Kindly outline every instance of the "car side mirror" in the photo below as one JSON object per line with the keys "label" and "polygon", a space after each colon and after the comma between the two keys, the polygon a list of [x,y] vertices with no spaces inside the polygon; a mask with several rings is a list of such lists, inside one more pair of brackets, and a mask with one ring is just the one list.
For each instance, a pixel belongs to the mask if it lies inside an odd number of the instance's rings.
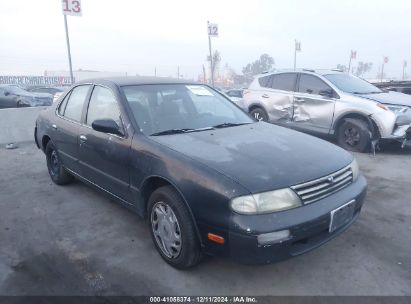
{"label": "car side mirror", "polygon": [[10,92],[6,91],[4,93],[5,96],[9,96],[10,94]]}
{"label": "car side mirror", "polygon": [[330,98],[334,97],[334,91],[330,89],[331,90],[323,90],[319,92],[319,96],[320,94],[321,96]]}
{"label": "car side mirror", "polygon": [[112,119],[98,119],[92,122],[92,128],[95,130],[100,132],[113,134],[118,135],[123,135],[123,133],[120,128],[118,124]]}

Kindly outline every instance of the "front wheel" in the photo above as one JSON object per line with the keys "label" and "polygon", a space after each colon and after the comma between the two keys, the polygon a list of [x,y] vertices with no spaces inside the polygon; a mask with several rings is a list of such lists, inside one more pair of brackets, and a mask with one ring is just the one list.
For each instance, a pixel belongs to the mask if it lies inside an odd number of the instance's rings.
{"label": "front wheel", "polygon": [[354,119],[348,118],[341,124],[337,131],[337,140],[339,145],[345,149],[350,151],[357,152],[366,152],[370,149],[371,143],[372,133],[369,126],[367,122],[359,119]]}
{"label": "front wheel", "polygon": [[194,224],[187,208],[177,192],[170,186],[164,186],[154,191],[149,200],[148,210],[149,214],[149,221],[152,238],[157,249],[160,254],[165,261],[174,267],[180,269],[185,269],[198,264],[202,256],[199,243]]}
{"label": "front wheel", "polygon": [[256,108],[255,108],[250,111],[250,115],[251,115],[258,121],[263,121],[268,122],[268,116],[265,110],[259,107],[258,107]]}

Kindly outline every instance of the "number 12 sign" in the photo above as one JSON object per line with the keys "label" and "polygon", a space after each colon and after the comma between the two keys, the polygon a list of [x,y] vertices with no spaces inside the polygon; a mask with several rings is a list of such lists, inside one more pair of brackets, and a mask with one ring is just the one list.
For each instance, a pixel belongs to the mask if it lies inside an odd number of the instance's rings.
{"label": "number 12 sign", "polygon": [[213,23],[208,23],[208,35],[211,36],[218,37],[218,25]]}
{"label": "number 12 sign", "polygon": [[63,15],[81,16],[82,14],[81,0],[62,0],[62,9]]}

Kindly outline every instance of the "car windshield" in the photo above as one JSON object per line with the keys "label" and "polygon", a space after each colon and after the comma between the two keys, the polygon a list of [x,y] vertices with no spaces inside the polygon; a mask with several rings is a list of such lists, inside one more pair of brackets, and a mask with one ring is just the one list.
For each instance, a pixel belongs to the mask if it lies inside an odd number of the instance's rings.
{"label": "car windshield", "polygon": [[348,93],[359,94],[365,94],[380,93],[382,92],[379,88],[360,78],[355,77],[347,74],[329,74],[323,76],[334,84],[338,88],[343,91]]}
{"label": "car windshield", "polygon": [[204,85],[166,84],[160,85],[146,85],[124,86],[122,88],[130,106],[131,111],[142,132],[147,135],[164,135],[206,130],[216,128],[228,127],[255,122],[248,115],[238,108],[228,100],[210,88]]}

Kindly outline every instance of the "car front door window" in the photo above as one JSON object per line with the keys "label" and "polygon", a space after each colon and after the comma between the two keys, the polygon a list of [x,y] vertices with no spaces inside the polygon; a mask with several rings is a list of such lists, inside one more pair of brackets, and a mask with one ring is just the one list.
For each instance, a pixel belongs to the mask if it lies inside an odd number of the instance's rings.
{"label": "car front door window", "polygon": [[94,121],[98,119],[111,119],[115,121],[121,127],[121,123],[120,112],[116,100],[113,94],[109,89],[96,85],[92,93],[88,109],[86,121],[87,125],[91,126]]}
{"label": "car front door window", "polygon": [[309,94],[316,95],[320,95],[320,92],[328,91],[332,91],[331,87],[327,85],[324,81],[315,76],[302,74],[300,78],[299,87],[299,92]]}

